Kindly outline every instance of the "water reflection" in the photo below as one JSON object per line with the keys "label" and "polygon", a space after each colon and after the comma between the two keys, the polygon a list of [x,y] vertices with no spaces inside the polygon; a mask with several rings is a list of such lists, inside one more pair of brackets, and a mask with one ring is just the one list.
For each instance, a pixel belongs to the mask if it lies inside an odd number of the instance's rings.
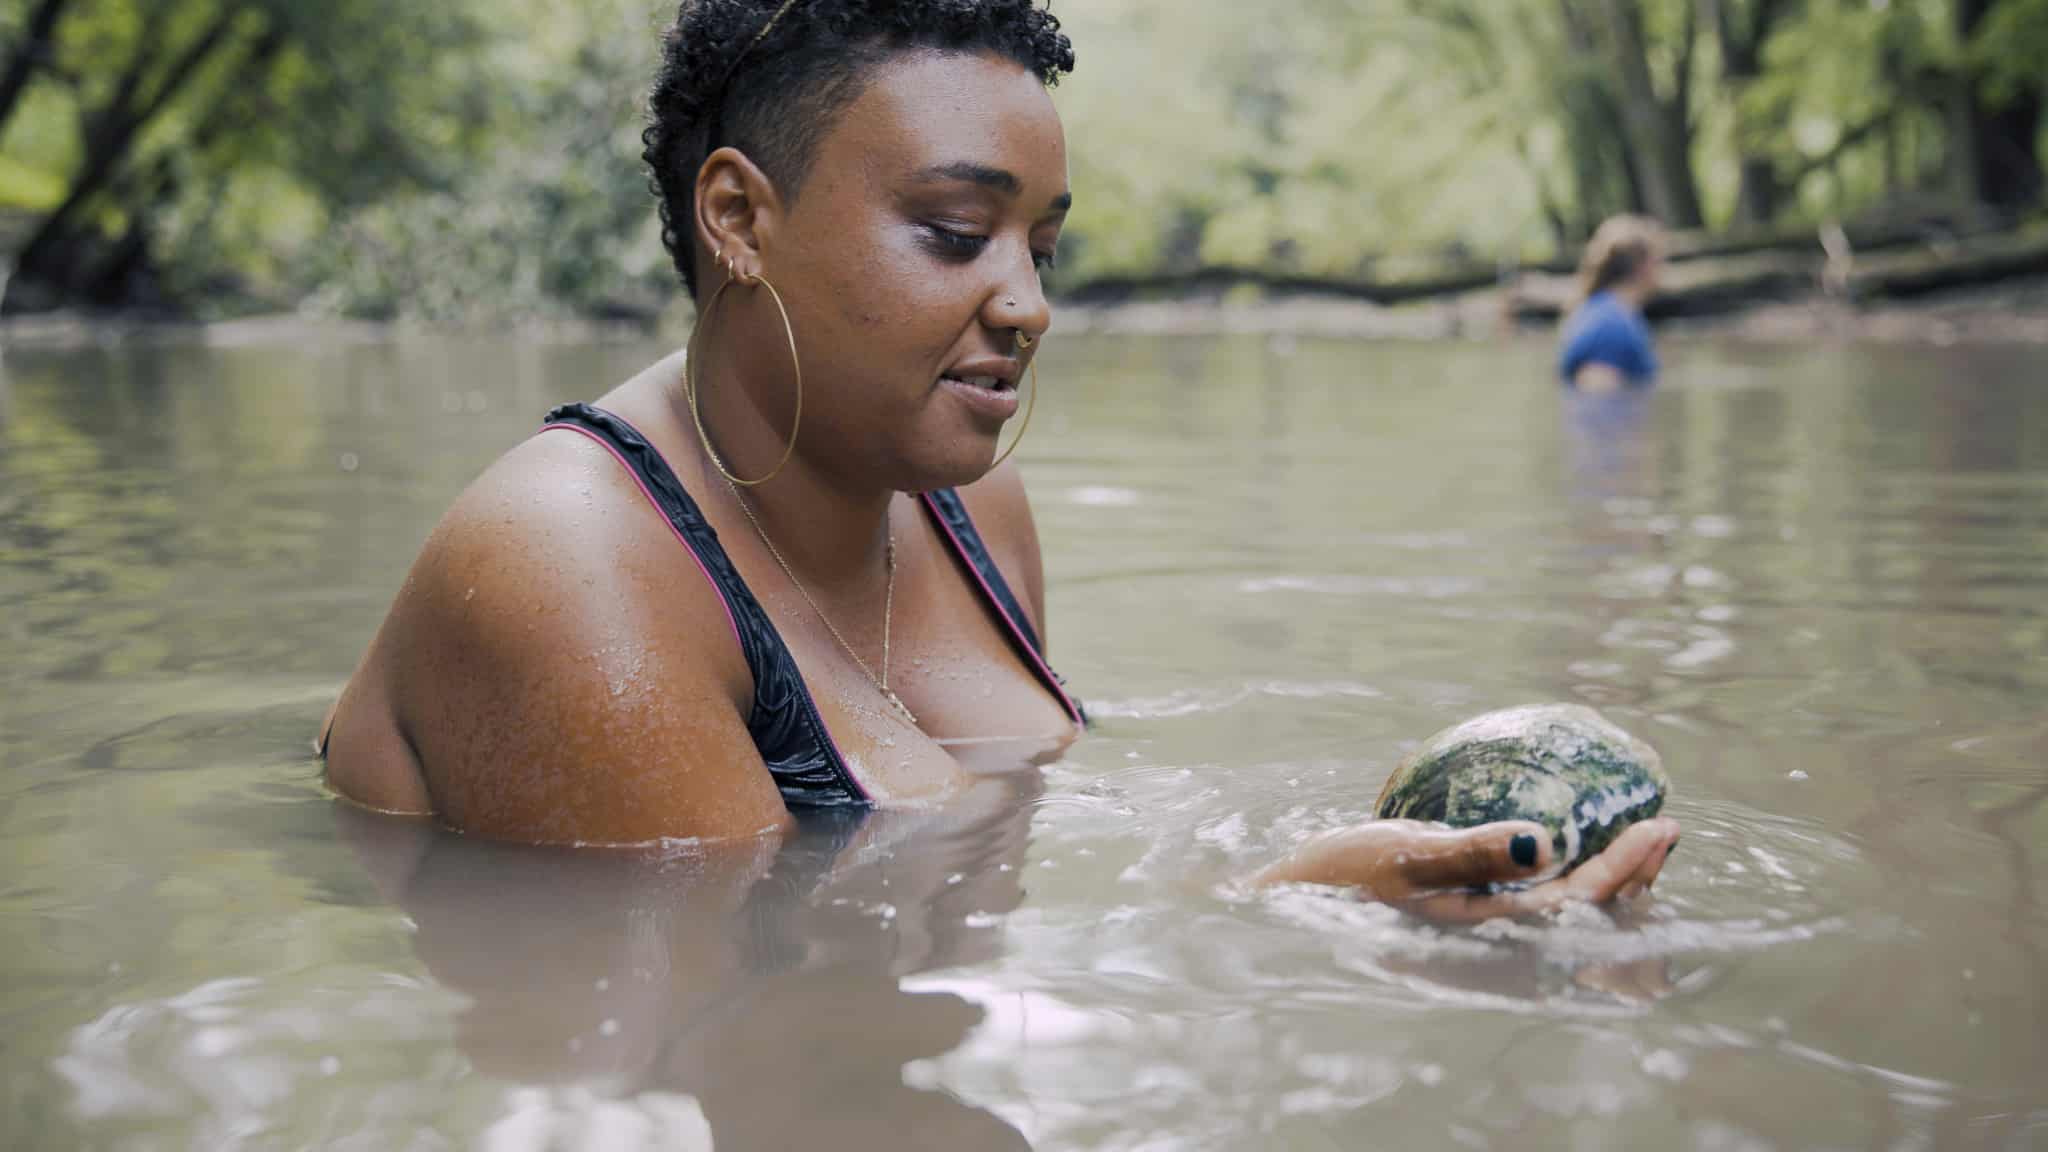
{"label": "water reflection", "polygon": [[1653,498],[1660,489],[1658,444],[1651,423],[1662,394],[1645,388],[1599,393],[1571,389],[1559,392],[1568,469],[1575,503],[1604,507],[1609,501]]}
{"label": "water reflection", "polygon": [[[927,1130],[961,1148],[1602,1146],[1616,1141],[1710,1147],[2024,1147],[2048,1128],[2038,1069],[2048,1052],[2048,721],[2048,400],[2038,351],[1754,350],[1695,344],[1650,396],[1561,394],[1534,348],[1124,339],[1047,345],[1047,403],[1022,451],[1045,541],[1054,647],[1102,723],[1046,776],[1046,797],[1008,796],[953,824],[923,816],[820,830],[765,858],[603,864],[357,826],[314,789],[304,742],[454,492],[551,406],[632,372],[664,349],[419,338],[340,345],[6,350],[0,469],[0,1006],[6,1143],[28,1147],[498,1147],[651,1145],[895,1147]],[[1365,814],[1383,776],[1417,738],[1479,710],[1546,698],[1590,700],[1664,752],[1686,836],[1651,905],[1620,917],[1455,933],[1324,897],[1231,900],[1218,892],[1288,842]],[[1648,960],[1672,985],[1586,978]]]}
{"label": "water reflection", "polygon": [[413,921],[418,956],[434,979],[468,999],[456,1020],[456,1043],[480,1073],[508,1082],[584,1090],[527,1098],[495,1126],[493,1148],[548,1147],[562,1132],[588,1123],[592,1099],[641,1111],[646,1131],[669,1131],[678,1098],[692,1100],[720,1148],[989,1149],[1025,1147],[1016,1129],[944,1091],[908,1087],[902,1068],[959,1047],[984,1013],[948,991],[904,991],[903,978],[929,969],[991,960],[1002,944],[1001,916],[1018,906],[1034,777],[1014,774],[986,782],[966,803],[940,814],[815,818],[783,844],[717,852],[688,849],[662,859],[512,847],[447,835],[424,825],[343,809],[340,828],[382,893]]}

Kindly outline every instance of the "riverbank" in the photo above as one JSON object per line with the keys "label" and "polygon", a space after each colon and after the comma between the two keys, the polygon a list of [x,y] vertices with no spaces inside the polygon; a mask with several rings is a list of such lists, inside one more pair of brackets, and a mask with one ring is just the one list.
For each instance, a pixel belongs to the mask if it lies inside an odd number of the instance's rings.
{"label": "riverbank", "polygon": [[[1226,292],[1201,298],[1064,306],[1059,313],[1058,328],[1069,333],[1200,335],[1241,333],[1371,340],[1483,340],[1551,331],[1555,320],[1520,313],[1513,289],[1494,289],[1438,300],[1386,307],[1359,300],[1307,295],[1271,296]],[[1657,322],[1659,333],[1763,343],[1828,341],[1903,344],[2009,343],[2048,344],[2048,276],[1928,295],[1909,301],[1863,303],[1816,293],[1804,299],[1765,299],[1715,315],[1668,317]]]}
{"label": "riverbank", "polygon": [[469,333],[480,339],[503,340],[509,335],[521,342],[540,344],[585,344],[688,336],[689,310],[679,305],[649,323],[574,318],[525,319],[498,325],[482,324],[465,328],[432,326],[402,321],[371,321],[285,312],[220,321],[199,321],[154,315],[61,311],[0,318],[0,348],[74,348],[98,346],[176,344],[223,347],[307,344],[338,345],[380,343],[413,339],[443,341]]}
{"label": "riverbank", "polygon": [[[1362,340],[1485,340],[1548,332],[1555,322],[1519,307],[1524,298],[1516,288],[1496,288],[1392,306],[1339,296],[1267,293],[1239,288],[1168,299],[1056,304],[1057,332],[1063,334],[1210,336],[1240,334]],[[1667,317],[1659,322],[1659,333],[1760,343],[1842,342],[1943,345],[1979,343],[2048,345],[2048,275],[1929,294],[1906,301],[1863,302],[1816,293],[1805,299],[1764,299],[1715,315]],[[52,347],[191,342],[209,346],[370,343],[420,336],[446,337],[449,331],[416,325],[282,314],[205,323],[150,316],[60,312],[0,319],[0,347]],[[649,324],[559,318],[474,329],[480,335],[500,339],[509,331],[522,341],[547,344],[687,337],[689,310],[678,303]]]}

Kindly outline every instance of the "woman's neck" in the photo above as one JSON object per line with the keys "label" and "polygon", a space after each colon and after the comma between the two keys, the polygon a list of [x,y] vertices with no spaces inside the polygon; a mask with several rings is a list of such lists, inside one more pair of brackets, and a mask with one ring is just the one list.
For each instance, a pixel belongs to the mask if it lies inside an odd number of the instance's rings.
{"label": "woman's neck", "polygon": [[1636,280],[1628,280],[1611,286],[1606,292],[1633,310],[1642,311],[1651,293],[1648,285]]}
{"label": "woman's neck", "polygon": [[[747,355],[729,356],[709,348],[699,348],[702,363],[689,365],[689,377],[700,391],[696,416],[692,414],[686,384],[679,378],[671,390],[672,407],[699,461],[711,499],[722,502],[739,499],[784,561],[814,593],[824,588],[866,585],[883,566],[888,542],[888,515],[894,491],[831,471],[805,444],[806,432],[800,425],[794,450],[773,478],[754,486],[729,484],[718,466],[744,480],[768,475],[783,458],[790,430],[788,422],[777,428],[744,383]],[[718,456],[714,460],[704,441],[707,435]]]}

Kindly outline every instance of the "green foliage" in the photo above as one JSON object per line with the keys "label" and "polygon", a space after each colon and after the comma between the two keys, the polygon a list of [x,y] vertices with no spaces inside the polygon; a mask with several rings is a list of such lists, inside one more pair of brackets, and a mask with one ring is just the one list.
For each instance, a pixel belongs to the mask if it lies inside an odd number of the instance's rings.
{"label": "green foliage", "polygon": [[1989,94],[1997,104],[2009,101],[2027,92],[2039,93],[2048,69],[2048,0],[2005,0],[1991,9],[1969,47],[1974,62],[1984,70]]}
{"label": "green foliage", "polygon": [[[1957,91],[1989,107],[2040,100],[2048,48],[2048,0],[1992,0],[1975,29],[1960,33],[1955,0],[1095,0],[1060,7],[1081,65],[1055,96],[1067,122],[1076,206],[1062,258],[1060,283],[1224,264],[1323,276],[1393,275],[1412,265],[1543,258],[1577,241],[1606,215],[1683,193],[1701,205],[1709,228],[1801,225],[1974,190],[1957,173]],[[35,15],[55,3],[54,34],[12,107],[0,98],[0,214],[61,225],[21,256],[67,294],[133,300],[139,274],[163,297],[201,311],[298,303],[354,314],[450,319],[563,311],[650,314],[673,292],[639,155],[640,104],[668,0],[0,0],[0,76],[30,42]]]}
{"label": "green foliage", "polygon": [[652,72],[658,43],[657,19],[645,0],[526,0],[501,17],[519,34],[498,39],[487,55],[488,104],[477,120],[492,147],[456,181],[370,201],[363,209],[344,214],[307,255],[318,306],[355,314],[408,315],[441,321],[574,310],[650,314],[660,308],[672,278],[640,158],[641,92]]}
{"label": "green foliage", "polygon": [[328,215],[417,186],[454,186],[470,158],[485,152],[477,52],[485,28],[478,13],[456,0],[424,5],[405,0],[158,0],[70,0],[46,47],[34,82],[0,139],[18,168],[9,199],[48,208],[55,217],[22,257],[73,290],[91,292],[95,278],[142,253],[168,295],[197,299],[231,279],[246,293],[282,297],[296,290],[289,270],[301,246],[323,229]]}

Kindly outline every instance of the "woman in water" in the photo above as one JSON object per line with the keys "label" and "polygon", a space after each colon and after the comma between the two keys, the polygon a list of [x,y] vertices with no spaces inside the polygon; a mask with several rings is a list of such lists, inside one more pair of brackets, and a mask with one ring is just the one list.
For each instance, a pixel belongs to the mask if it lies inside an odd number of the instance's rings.
{"label": "woman in water", "polygon": [[1564,325],[1559,356],[1560,377],[1580,390],[1602,392],[1650,384],[1659,369],[1643,309],[1656,291],[1662,267],[1664,242],[1662,231],[1652,219],[1634,216],[1616,216],[1602,223],[1585,249],[1579,271],[1581,300]]}
{"label": "woman in water", "polygon": [[[683,837],[755,852],[807,809],[937,805],[972,782],[967,760],[1023,766],[1056,754],[1080,734],[1084,717],[1047,664],[1044,579],[1031,509],[998,435],[1011,423],[1052,318],[1039,273],[1051,264],[1070,201],[1062,125],[1046,90],[1074,61],[1055,18],[1029,0],[689,0],[667,35],[645,138],[668,249],[699,314],[690,345],[587,405],[566,405],[468,487],[431,536],[321,735],[330,784],[375,810],[426,815],[478,836],[537,843],[630,845]],[[1600,857],[1555,882],[1503,893],[1476,890],[1544,871],[1550,839],[1531,823],[1455,831],[1375,821],[1303,844],[1259,878],[1350,886],[1447,916],[1492,916],[1639,891],[1652,883],[1678,830],[1663,819],[1637,826]]]}

